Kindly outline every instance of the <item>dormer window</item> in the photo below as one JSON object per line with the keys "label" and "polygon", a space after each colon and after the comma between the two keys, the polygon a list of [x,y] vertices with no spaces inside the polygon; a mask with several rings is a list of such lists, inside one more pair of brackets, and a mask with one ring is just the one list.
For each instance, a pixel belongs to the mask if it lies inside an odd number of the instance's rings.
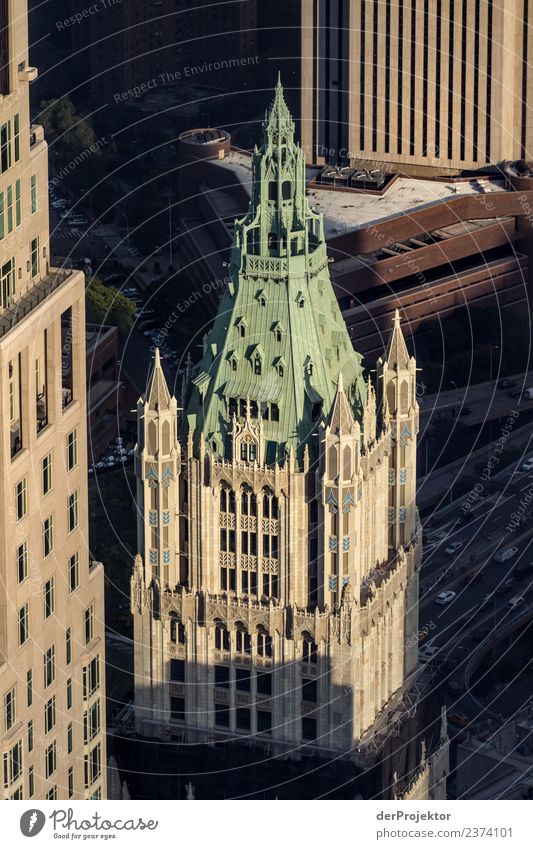
{"label": "dormer window", "polygon": [[265,307],[266,305],[266,297],[264,293],[264,290],[261,290],[261,291],[257,293],[257,299],[258,303],[261,307]]}
{"label": "dormer window", "polygon": [[302,293],[298,291],[298,294],[296,298],[296,302],[297,302],[299,308],[303,308],[305,304],[305,300]]}
{"label": "dormer window", "polygon": [[256,375],[260,375],[262,371],[261,359],[257,354],[253,359],[254,372]]}
{"label": "dormer window", "polygon": [[277,320],[271,328],[272,332],[273,331],[276,342],[280,343],[282,340],[283,328],[280,322]]}
{"label": "dormer window", "polygon": [[240,452],[241,460],[244,462],[254,462],[257,458],[257,446],[254,440],[248,439],[244,439],[241,441]]}
{"label": "dormer window", "polygon": [[282,356],[279,356],[274,359],[273,364],[277,372],[279,377],[283,377],[284,375],[285,362]]}
{"label": "dormer window", "polygon": [[246,334],[246,330],[247,326],[245,320],[241,316],[236,323],[237,332],[241,338],[245,338]]}
{"label": "dormer window", "polygon": [[228,361],[230,365],[230,367],[233,372],[237,371],[237,366],[239,357],[236,351],[230,351],[228,357]]}

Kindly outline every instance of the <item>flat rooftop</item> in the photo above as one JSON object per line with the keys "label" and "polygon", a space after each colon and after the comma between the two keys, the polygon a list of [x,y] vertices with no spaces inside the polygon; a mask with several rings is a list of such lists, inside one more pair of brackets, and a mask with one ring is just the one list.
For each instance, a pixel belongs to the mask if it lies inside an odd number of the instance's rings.
{"label": "flat rooftop", "polygon": [[[477,180],[435,180],[398,177],[382,195],[378,195],[352,190],[335,190],[325,186],[312,185],[308,192],[308,199],[311,207],[324,215],[325,238],[329,239],[354,231],[364,226],[390,218],[402,213],[420,209],[462,195],[480,195],[505,191],[504,180],[484,177]],[[222,160],[209,160],[213,164],[229,170],[236,177],[250,196],[251,192],[251,156],[243,151],[233,150]],[[319,176],[321,168],[309,167],[307,173],[309,183]],[[224,190],[217,189],[219,196]]]}

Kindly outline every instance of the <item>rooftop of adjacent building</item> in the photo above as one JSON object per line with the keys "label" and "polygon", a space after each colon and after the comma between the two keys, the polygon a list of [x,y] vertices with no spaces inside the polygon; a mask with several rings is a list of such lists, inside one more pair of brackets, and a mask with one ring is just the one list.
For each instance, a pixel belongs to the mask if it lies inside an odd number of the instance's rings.
{"label": "rooftop of adjacent building", "polygon": [[64,283],[75,275],[82,274],[76,269],[57,269],[51,268],[48,274],[34,283],[21,297],[8,307],[4,307],[0,312],[0,339],[4,336],[17,324],[34,310],[47,298],[61,287]]}
{"label": "rooftop of adjacent building", "polygon": [[[398,176],[383,193],[375,194],[354,189],[337,189],[316,182],[322,170],[320,166],[311,166],[307,168],[308,190],[307,195],[311,207],[324,214],[324,227],[326,240],[345,234],[364,226],[391,218],[401,213],[410,212],[463,195],[479,196],[506,190],[505,181],[502,177],[492,177],[436,180],[432,179]],[[252,186],[251,157],[248,152],[234,148],[223,160],[212,160],[212,164],[230,170],[250,196]],[[217,202],[226,207],[228,216],[232,205],[223,189],[219,189],[213,194],[218,198]]]}

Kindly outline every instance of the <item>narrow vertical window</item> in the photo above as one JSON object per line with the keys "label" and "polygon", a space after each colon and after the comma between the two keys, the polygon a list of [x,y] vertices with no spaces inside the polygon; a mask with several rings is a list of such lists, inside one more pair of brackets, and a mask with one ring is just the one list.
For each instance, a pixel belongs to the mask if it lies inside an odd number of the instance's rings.
{"label": "narrow vertical window", "polygon": [[69,558],[69,590],[71,593],[75,591],[79,584],[79,556],[78,551]]}
{"label": "narrow vertical window", "polygon": [[36,175],[31,175],[31,210],[32,214],[37,213],[37,179]]}
{"label": "narrow vertical window", "polygon": [[21,222],[21,182],[19,178],[15,184],[15,225],[16,227],[20,226]]}
{"label": "narrow vertical window", "polygon": [[67,470],[70,471],[77,465],[77,432],[78,431],[74,430],[68,434],[67,441]]}
{"label": "narrow vertical window", "polygon": [[31,267],[31,274],[32,278],[38,276],[39,272],[39,237],[37,237],[32,240],[30,245]]}
{"label": "narrow vertical window", "polygon": [[14,117],[14,157],[16,162],[18,162],[20,158],[20,117],[18,113]]}
{"label": "narrow vertical window", "polygon": [[22,583],[26,579],[28,572],[27,542],[25,541],[17,547],[17,583]]}

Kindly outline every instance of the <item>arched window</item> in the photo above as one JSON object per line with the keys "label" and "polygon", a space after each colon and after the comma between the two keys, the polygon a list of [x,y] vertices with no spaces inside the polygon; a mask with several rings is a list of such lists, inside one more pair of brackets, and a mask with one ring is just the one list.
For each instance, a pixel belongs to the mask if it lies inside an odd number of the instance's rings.
{"label": "arched window", "polygon": [[261,626],[259,626],[257,636],[257,654],[262,657],[272,657],[272,638],[265,629]]}
{"label": "arched window", "polygon": [[232,357],[230,361],[232,371],[237,371],[237,361],[235,357]]}
{"label": "arched window", "polygon": [[277,404],[272,403],[271,406],[270,415],[271,421],[279,421],[279,408]]}
{"label": "arched window", "polygon": [[156,454],[157,448],[157,430],[155,422],[150,422],[148,426],[148,453],[152,455]]}
{"label": "arched window", "polygon": [[227,484],[222,484],[220,492],[220,511],[226,513],[235,513],[235,494],[233,490],[229,489]]}
{"label": "arched window", "polygon": [[281,342],[282,340],[282,333],[280,328],[278,326],[275,331],[275,338],[277,342]]}
{"label": "arched window", "polygon": [[262,367],[261,358],[257,355],[256,355],[253,360],[254,372],[256,375],[260,375],[262,371]]}
{"label": "arched window", "polygon": [[218,621],[217,620],[215,630],[215,648],[219,650],[226,651],[230,651],[230,636],[229,632],[222,622]]}
{"label": "arched window", "polygon": [[284,181],[282,184],[282,200],[290,200],[291,196],[291,182],[289,181]]}
{"label": "arched window", "polygon": [[241,442],[241,460],[245,462],[254,462],[257,458],[257,446],[254,440],[247,439],[243,439]]}
{"label": "arched window", "polygon": [[352,459],[351,450],[349,446],[345,446],[343,452],[343,479],[346,481],[351,479],[352,471]]}
{"label": "arched window", "polygon": [[236,640],[236,650],[238,653],[251,655],[251,639],[250,635],[242,623],[237,623]]}
{"label": "arched window", "polygon": [[170,639],[172,643],[178,643],[178,630],[179,620],[177,614],[174,612],[170,612]]}
{"label": "arched window", "polygon": [[264,518],[274,519],[278,519],[278,499],[270,489],[263,489],[263,514]]}
{"label": "arched window", "polygon": [[186,641],[186,632],[185,625],[179,620],[178,615],[174,612],[170,612],[170,639],[172,643],[178,643],[181,645],[185,645]]}
{"label": "arched window", "polygon": [[315,664],[318,662],[318,647],[313,641],[310,635],[304,634],[303,645],[302,659],[304,663],[308,663]]}
{"label": "arched window", "polygon": [[402,381],[400,388],[400,409],[401,413],[407,413],[409,404],[409,392],[408,385],[407,381]]}
{"label": "arched window", "polygon": [[241,498],[241,511],[243,516],[257,516],[257,498],[254,492],[247,487],[243,487]]}
{"label": "arched window", "polygon": [[337,468],[337,451],[335,446],[331,445],[328,452],[328,470],[330,479],[336,478],[338,473]]}

